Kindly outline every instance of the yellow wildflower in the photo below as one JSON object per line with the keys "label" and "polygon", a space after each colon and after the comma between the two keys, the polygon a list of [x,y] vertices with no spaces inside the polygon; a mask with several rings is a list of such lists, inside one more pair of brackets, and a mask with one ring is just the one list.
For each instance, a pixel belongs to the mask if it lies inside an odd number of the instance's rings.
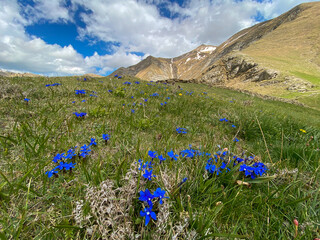
{"label": "yellow wildflower", "polygon": [[182,96],[182,93],[179,93],[179,96]]}
{"label": "yellow wildflower", "polygon": [[306,133],[306,130],[302,129],[299,130],[303,133]]}

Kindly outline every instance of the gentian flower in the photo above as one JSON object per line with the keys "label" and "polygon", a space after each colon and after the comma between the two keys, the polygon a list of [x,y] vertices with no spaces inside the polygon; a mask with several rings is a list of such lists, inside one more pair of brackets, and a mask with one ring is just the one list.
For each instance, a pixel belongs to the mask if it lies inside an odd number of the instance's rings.
{"label": "gentian flower", "polygon": [[24,101],[28,103],[30,100],[29,98],[24,98]]}
{"label": "gentian flower", "polygon": [[170,158],[175,160],[176,161],[177,161],[177,157],[180,155],[175,155],[173,151],[169,151],[171,152],[167,152],[167,154]]}
{"label": "gentian flower", "polygon": [[107,134],[102,134],[102,138],[107,142],[110,138],[111,137]]}
{"label": "gentian flower", "polygon": [[67,163],[64,165],[65,169],[66,171],[67,169],[67,171],[72,169],[72,167],[73,169],[76,164],[76,163],[69,162],[71,163]]}
{"label": "gentian flower", "polygon": [[152,200],[155,196],[148,190],[150,189],[146,189],[143,193],[143,191],[140,191],[140,195],[139,199],[140,201],[144,201],[148,203],[148,204],[151,208],[153,207]]}
{"label": "gentian flower", "polygon": [[88,155],[89,155],[90,150],[91,152],[90,146],[84,145],[83,145],[80,150],[81,153],[79,155],[84,158]]}
{"label": "gentian flower", "polygon": [[98,144],[95,142],[95,138],[91,138],[91,142],[90,142],[89,146],[94,145],[96,146]]}
{"label": "gentian flower", "polygon": [[75,150],[72,148],[70,148],[67,152],[67,156],[66,154],[65,159],[71,159],[78,154],[75,153]]}
{"label": "gentian flower", "polygon": [[82,95],[86,94],[86,91],[84,90],[75,90],[75,93],[78,95]]}
{"label": "gentian flower", "polygon": [[165,160],[167,159],[165,158],[161,155],[159,155],[158,158],[160,162],[160,164]]}
{"label": "gentian flower", "polygon": [[157,188],[155,192],[153,193],[154,197],[159,197],[159,201],[160,199],[159,203],[162,204],[163,204],[163,200],[161,199],[165,198],[169,198],[170,197],[166,197],[164,196],[166,191],[161,189],[162,188]]}
{"label": "gentian flower", "polygon": [[54,168],[53,170],[48,171],[44,174],[48,175],[48,178],[50,178],[54,175],[58,173],[58,170],[57,172]]}
{"label": "gentian flower", "polygon": [[155,220],[157,220],[155,212],[152,212],[152,208],[150,206],[149,208],[145,208],[143,212],[141,209],[140,214],[140,216],[145,217],[145,226],[147,226],[150,221],[151,218]]}
{"label": "gentian flower", "polygon": [[148,154],[152,159],[157,158],[157,152],[155,151],[150,151],[152,150],[148,151]]}
{"label": "gentian flower", "polygon": [[58,163],[58,161],[63,160],[64,157],[65,159],[64,153],[61,154],[57,153],[56,156],[55,155],[52,161],[56,163]]}
{"label": "gentian flower", "polygon": [[182,134],[186,134],[187,133],[187,129],[186,128],[182,128],[178,127],[180,128],[176,128],[177,133]]}
{"label": "gentian flower", "polygon": [[152,175],[153,170],[152,168],[149,172],[146,168],[145,171],[145,173],[143,175],[144,178],[149,180],[150,182],[152,177],[156,177],[156,175]]}

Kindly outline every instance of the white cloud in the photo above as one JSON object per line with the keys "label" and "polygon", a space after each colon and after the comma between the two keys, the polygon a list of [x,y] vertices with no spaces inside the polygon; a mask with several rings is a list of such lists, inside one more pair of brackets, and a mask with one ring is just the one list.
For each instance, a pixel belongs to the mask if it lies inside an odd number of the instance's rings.
{"label": "white cloud", "polygon": [[34,8],[28,5],[27,4],[25,11],[31,19],[35,22],[40,20],[43,19],[47,20],[51,22],[56,22],[61,21],[66,22],[73,19],[69,18],[69,14],[68,10],[65,6],[65,1],[63,0],[34,0],[35,4]]}
{"label": "white cloud", "polygon": [[[15,1],[8,0],[0,2],[0,7],[4,10],[0,12],[0,68],[10,70],[41,73],[51,75],[70,75],[82,74],[92,72],[96,72],[96,67],[104,69],[99,73],[104,74],[108,71],[110,71],[119,66],[125,64],[128,66],[139,62],[141,58],[133,54],[127,54],[123,49],[116,49],[115,54],[111,55],[99,56],[97,53],[90,57],[83,58],[71,45],[63,47],[56,44],[48,44],[39,38],[27,35],[24,30],[25,25],[30,24],[30,20],[24,19],[20,14],[21,9]],[[49,16],[50,20],[59,20],[60,17]]]}
{"label": "white cloud", "polygon": [[[189,51],[202,43],[216,45],[220,44],[233,34],[256,23],[253,17],[258,11],[267,19],[273,18],[287,11],[296,5],[307,1],[301,0],[278,0],[259,2],[252,0],[235,1],[231,0],[187,0],[182,7],[167,0],[70,0],[71,4],[67,9],[65,0],[36,0],[33,7],[19,4],[14,0],[0,0],[0,68],[59,75],[70,74],[80,74],[98,71],[102,74],[121,66],[128,66],[139,62],[142,58],[134,54],[127,53],[135,51],[159,57],[173,57]],[[48,44],[41,39],[33,36],[29,36],[25,31],[25,27],[38,21],[61,22],[75,22],[74,13],[80,5],[88,11],[81,14],[82,21],[86,23],[86,28],[78,28],[79,39],[94,39],[107,42],[112,41],[120,43],[120,47],[115,47],[112,55],[100,55],[96,53],[92,56],[84,57],[75,50],[71,45],[64,47],[54,44]],[[160,4],[167,7],[174,19],[170,19],[162,16],[155,4]]]}

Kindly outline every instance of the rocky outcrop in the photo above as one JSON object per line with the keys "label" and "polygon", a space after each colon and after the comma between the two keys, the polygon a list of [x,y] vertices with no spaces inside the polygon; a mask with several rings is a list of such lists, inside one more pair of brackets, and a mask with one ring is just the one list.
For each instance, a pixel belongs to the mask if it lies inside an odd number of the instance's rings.
{"label": "rocky outcrop", "polygon": [[305,92],[309,90],[309,89],[314,87],[314,85],[302,79],[295,77],[291,76],[287,76],[286,78],[285,76],[285,80],[283,83],[286,87],[287,90],[297,92]]}
{"label": "rocky outcrop", "polygon": [[218,61],[207,69],[200,78],[200,82],[207,82],[214,85],[221,85],[233,79],[237,79],[244,82],[249,81],[254,82],[258,82],[275,78],[279,75],[279,72],[274,70],[268,69],[261,67],[256,63],[250,60],[247,60],[240,56],[231,55],[233,56],[228,56]]}

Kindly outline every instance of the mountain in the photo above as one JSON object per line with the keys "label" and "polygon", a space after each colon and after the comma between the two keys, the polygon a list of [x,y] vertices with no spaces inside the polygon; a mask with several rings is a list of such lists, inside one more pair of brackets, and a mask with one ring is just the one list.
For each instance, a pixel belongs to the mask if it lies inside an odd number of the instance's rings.
{"label": "mountain", "polygon": [[41,77],[41,75],[39,75],[31,73],[18,73],[6,71],[0,70],[0,76],[7,77]]}
{"label": "mountain", "polygon": [[126,68],[121,67],[112,74],[134,76],[146,80],[152,80],[181,79],[192,79],[198,77],[209,65],[209,55],[215,51],[216,47],[208,45],[202,45],[197,48],[189,52],[178,57],[172,58],[156,58],[152,56],[148,56],[148,57],[137,64]]}
{"label": "mountain", "polygon": [[249,28],[240,31],[218,46],[202,45],[192,51],[175,58],[157,58],[150,56],[135,65],[125,68],[120,68],[112,74],[135,76],[145,80],[162,80],[173,79],[190,80],[251,91],[269,95],[291,98],[298,98],[303,102],[311,102],[311,105],[320,104],[319,96],[320,86],[320,2],[313,2],[301,4],[276,18],[255,25]]}

